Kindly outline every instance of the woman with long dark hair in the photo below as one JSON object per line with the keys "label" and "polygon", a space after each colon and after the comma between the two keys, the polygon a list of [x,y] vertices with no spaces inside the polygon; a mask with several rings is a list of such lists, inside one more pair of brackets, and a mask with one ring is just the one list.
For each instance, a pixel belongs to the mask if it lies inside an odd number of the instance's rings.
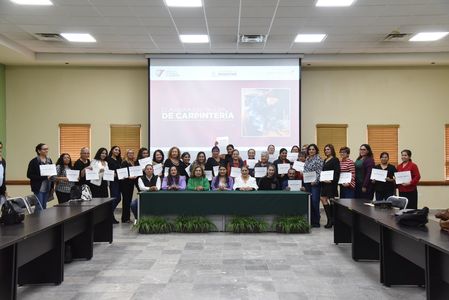
{"label": "woman with long dark hair", "polygon": [[240,168],[245,165],[244,164],[243,160],[240,158],[239,151],[236,149],[235,148],[232,152],[231,160],[229,160],[227,164],[228,176],[230,176],[233,166],[235,168]]}
{"label": "woman with long dark hair", "polygon": [[153,152],[152,164],[154,169],[155,164],[156,165],[161,164],[162,168],[162,172],[158,173],[160,174],[154,174],[161,177],[163,177],[164,174],[163,174],[164,154],[162,150],[158,149]]}
{"label": "woman with long dark hair", "polygon": [[328,143],[324,148],[324,152],[326,157],[323,163],[323,171],[333,171],[333,180],[321,181],[320,199],[325,211],[327,219],[327,224],[323,227],[328,228],[332,228],[333,224],[331,209],[329,203],[329,199],[334,199],[332,198],[338,197],[338,183],[340,175],[340,163],[338,159],[333,145]]}
{"label": "woman with long dark hair", "polygon": [[284,181],[288,179],[287,173],[283,174],[279,174],[278,164],[290,164],[290,162],[287,158],[287,149],[283,148],[281,148],[279,152],[279,157],[273,163],[273,164],[276,168],[276,173],[278,174],[277,176],[279,180],[281,185],[282,185]]}
{"label": "woman with long dark hair", "polygon": [[261,179],[258,184],[259,190],[280,190],[281,186],[281,184],[278,178],[277,179],[276,168],[274,165],[270,165],[267,169],[267,174],[263,177]]}
{"label": "woman with long dark hair", "polygon": [[185,176],[180,176],[176,166],[171,166],[169,170],[168,176],[164,177],[164,178],[162,182],[162,190],[172,190],[170,191],[185,190],[186,188],[186,181]]}
{"label": "woman with long dark hair", "polygon": [[411,158],[412,154],[410,150],[406,149],[401,151],[401,157],[402,163],[398,165],[397,170],[398,172],[409,171],[411,172],[411,182],[405,183],[398,185],[399,196],[408,198],[408,203],[407,208],[413,209],[417,209],[418,205],[418,197],[417,184],[419,183],[421,176],[417,165],[413,162]]}
{"label": "woman with long dark hair", "polygon": [[[108,197],[108,182],[105,180],[103,180],[104,171],[109,170],[108,165],[107,159],[108,155],[108,150],[103,147],[98,149],[94,157],[91,161],[91,166],[93,170],[98,170],[99,176],[99,180],[90,180],[90,186],[93,197],[104,198]],[[114,219],[115,224],[119,222]]]}
{"label": "woman with long dark hair", "polygon": [[359,151],[359,156],[355,162],[356,176],[356,181],[355,198],[359,199],[363,199],[372,200],[374,195],[373,185],[370,178],[371,176],[372,169],[375,165],[373,157],[373,153],[369,144],[361,144]]}
{"label": "woman with long dark hair", "polygon": [[212,190],[227,191],[232,190],[234,182],[233,178],[227,175],[227,168],[223,165],[219,167],[219,174],[213,178],[211,186]]}
{"label": "woman with long dark hair", "polygon": [[387,171],[387,175],[384,182],[380,181],[373,181],[376,200],[385,200],[389,197],[395,195],[396,186],[395,184],[394,173],[397,172],[396,167],[390,164],[389,163],[389,153],[383,151],[380,155],[380,161],[382,162],[373,168],[382,170]]}
{"label": "woman with long dark hair", "polygon": [[[108,165],[109,170],[113,170],[114,172],[114,181],[110,181],[109,184],[110,195],[113,199],[114,197],[113,204],[113,210],[114,212],[116,208],[121,201],[121,196],[120,185],[117,176],[116,170],[120,168],[121,168],[122,159],[121,156],[121,150],[119,146],[113,146],[110,151],[107,159]],[[118,223],[115,219],[114,222]]]}
{"label": "woman with long dark hair", "polygon": [[59,204],[66,202],[70,200],[70,193],[71,189],[75,184],[75,182],[69,182],[66,171],[72,169],[72,163],[70,155],[67,153],[62,153],[56,162],[56,166],[57,174],[55,178],[55,190]]}

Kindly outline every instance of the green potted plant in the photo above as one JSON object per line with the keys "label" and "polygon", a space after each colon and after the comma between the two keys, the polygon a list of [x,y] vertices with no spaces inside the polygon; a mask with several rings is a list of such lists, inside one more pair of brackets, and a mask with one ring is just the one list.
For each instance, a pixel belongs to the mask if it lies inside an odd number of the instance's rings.
{"label": "green potted plant", "polygon": [[144,234],[155,234],[168,233],[172,231],[173,231],[173,225],[166,220],[165,218],[158,216],[144,216],[137,220],[137,222],[133,227],[138,230],[139,233]]}
{"label": "green potted plant", "polygon": [[264,220],[260,220],[254,217],[248,216],[234,216],[227,225],[227,230],[236,233],[257,233],[264,232],[268,229],[268,225]]}
{"label": "green potted plant", "polygon": [[310,226],[307,220],[304,216],[282,216],[276,218],[272,225],[275,231],[279,233],[309,233],[310,231]]}
{"label": "green potted plant", "polygon": [[178,216],[174,221],[174,228],[176,232],[187,233],[203,233],[217,230],[215,224],[205,217],[201,216]]}

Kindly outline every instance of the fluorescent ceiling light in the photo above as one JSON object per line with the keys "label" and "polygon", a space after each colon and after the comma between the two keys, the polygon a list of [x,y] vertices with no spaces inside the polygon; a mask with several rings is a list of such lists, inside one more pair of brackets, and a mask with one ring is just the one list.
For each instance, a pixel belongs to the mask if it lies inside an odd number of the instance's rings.
{"label": "fluorescent ceiling light", "polygon": [[326,34],[298,34],[295,39],[295,43],[316,43],[321,42],[326,38]]}
{"label": "fluorescent ceiling light", "polygon": [[209,36],[207,35],[179,35],[181,42],[186,43],[209,43]]}
{"label": "fluorescent ceiling light", "polygon": [[316,5],[318,7],[345,7],[350,6],[356,1],[354,0],[317,0]]}
{"label": "fluorescent ceiling light", "polygon": [[96,39],[91,35],[87,33],[61,33],[62,38],[63,37],[67,40],[71,42],[78,42],[89,43],[96,42]]}
{"label": "fluorescent ceiling light", "polygon": [[418,33],[411,38],[410,39],[409,41],[435,41],[444,38],[447,34],[448,36],[449,32],[420,32],[422,33]]}
{"label": "fluorescent ceiling light", "polygon": [[34,5],[49,6],[54,4],[49,0],[9,0],[12,2],[21,5]]}
{"label": "fluorescent ceiling light", "polygon": [[170,7],[202,7],[202,0],[165,0],[166,5]]}

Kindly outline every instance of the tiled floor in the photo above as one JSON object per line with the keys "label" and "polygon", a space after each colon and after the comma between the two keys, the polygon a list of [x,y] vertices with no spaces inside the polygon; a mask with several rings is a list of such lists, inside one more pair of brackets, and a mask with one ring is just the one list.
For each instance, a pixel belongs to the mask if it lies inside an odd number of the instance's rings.
{"label": "tiled floor", "polygon": [[400,287],[386,288],[379,283],[379,262],[354,262],[350,256],[350,245],[341,245],[337,246],[332,243],[332,230],[316,229],[310,234],[296,235],[268,234],[237,234],[226,233],[192,234],[140,235],[131,230],[129,224],[114,225],[114,244],[96,244],[94,250],[94,258],[90,261],[76,261],[65,266],[64,282],[58,286],[27,286],[18,288],[18,299],[50,300],[89,299],[97,300],[106,299],[243,299],[353,299],[362,300],[375,299],[425,299],[425,289],[416,287]]}

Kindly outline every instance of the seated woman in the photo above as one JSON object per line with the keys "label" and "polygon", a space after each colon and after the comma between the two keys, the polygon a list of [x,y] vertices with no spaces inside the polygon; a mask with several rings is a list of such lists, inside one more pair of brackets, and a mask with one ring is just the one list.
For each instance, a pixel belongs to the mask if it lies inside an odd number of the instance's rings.
{"label": "seated woman", "polygon": [[288,179],[284,181],[281,185],[281,189],[284,190],[290,190],[290,187],[288,185],[288,180],[298,180],[297,175],[296,169],[290,168],[287,173]]}
{"label": "seated woman", "polygon": [[220,166],[219,169],[219,175],[213,178],[211,186],[212,190],[228,191],[233,189],[234,181],[232,177],[228,176],[227,175],[227,170],[225,166]]}
{"label": "seated woman", "polygon": [[234,190],[247,191],[253,191],[258,189],[258,187],[255,178],[250,176],[249,174],[249,170],[247,166],[242,166],[241,169],[241,176],[235,178],[235,182],[233,188]]}
{"label": "seated woman", "polygon": [[261,179],[259,182],[259,190],[279,190],[280,188],[280,183],[276,175],[276,169],[274,165],[270,165],[267,170],[267,174],[263,177]]}
{"label": "seated woman", "polygon": [[[138,178],[138,187],[139,191],[150,191],[152,192],[157,191],[161,189],[161,182],[160,177],[154,174],[153,166],[151,164],[147,164],[149,165],[146,165],[144,171],[144,175]],[[132,201],[131,206],[131,210],[136,220],[137,218],[137,199],[136,199]]]}
{"label": "seated woman", "polygon": [[173,165],[173,166],[170,167],[168,176],[164,177],[163,181],[162,182],[162,190],[170,190],[174,191],[181,190],[185,190],[186,188],[186,181],[185,176],[180,176],[177,167]]}
{"label": "seated woman", "polygon": [[196,166],[191,174],[191,175],[188,181],[187,190],[196,191],[202,191],[206,190],[206,191],[210,189],[210,185],[209,182],[205,176],[205,174],[204,169],[200,166]]}

